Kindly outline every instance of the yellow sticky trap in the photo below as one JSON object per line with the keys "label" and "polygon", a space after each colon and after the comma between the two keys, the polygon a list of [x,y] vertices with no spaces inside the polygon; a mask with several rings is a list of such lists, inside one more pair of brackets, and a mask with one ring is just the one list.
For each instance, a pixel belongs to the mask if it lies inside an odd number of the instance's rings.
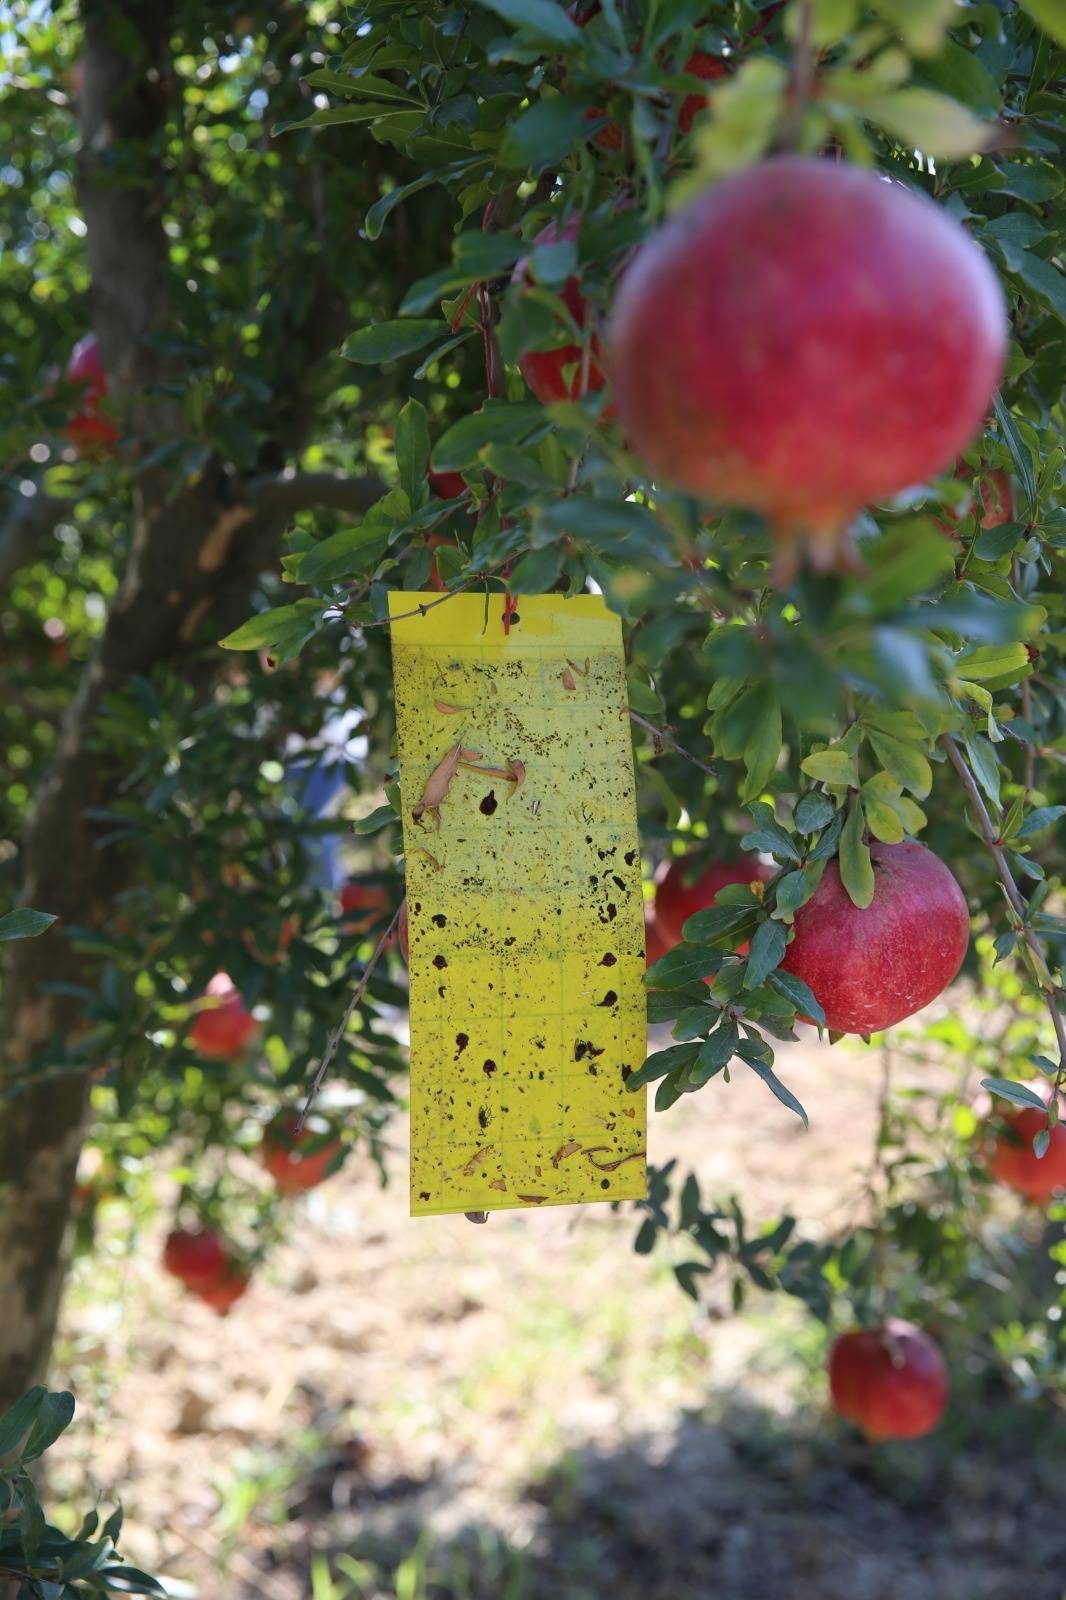
{"label": "yellow sticky trap", "polygon": [[408,903],[411,1033],[411,1214],[417,1215],[644,1197],[646,1190],[646,1108],[644,1092],[629,1094],[624,1082],[645,1056],[644,935],[634,779],[620,624],[598,597],[523,596],[508,635],[503,628],[503,598],[461,594],[418,615],[400,615],[440,596],[395,592],[390,600]]}

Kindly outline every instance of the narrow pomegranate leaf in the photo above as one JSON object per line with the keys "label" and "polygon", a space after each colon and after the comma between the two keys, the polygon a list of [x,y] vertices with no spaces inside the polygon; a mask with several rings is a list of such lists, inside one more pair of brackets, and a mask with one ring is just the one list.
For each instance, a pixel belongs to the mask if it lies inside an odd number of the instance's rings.
{"label": "narrow pomegranate leaf", "polygon": [[791,1002],[799,1013],[812,1019],[821,1026],[825,1026],[825,1017],[823,1009],[813,992],[805,982],[794,974],[778,969],[770,975],[769,982],[774,988]]}
{"label": "narrow pomegranate leaf", "polygon": [[738,1053],[771,1090],[778,1099],[801,1119],[805,1127],[809,1127],[809,1121],[805,1109],[797,1098],[777,1076],[772,1068],[750,1050],[750,1046],[742,1043],[738,1049]]}
{"label": "narrow pomegranate leaf", "polygon": [[687,1067],[697,1054],[698,1047],[691,1043],[675,1044],[650,1055],[640,1068],[630,1076],[626,1083],[627,1090],[634,1092],[648,1084],[665,1077],[677,1069]]}
{"label": "narrow pomegranate leaf", "polygon": [[1050,1144],[1050,1131],[1047,1127],[1038,1131],[1033,1138],[1032,1146],[1036,1159],[1042,1159],[1046,1154]]}
{"label": "narrow pomegranate leaf", "polygon": [[983,1087],[993,1094],[1020,1106],[1046,1111],[1047,1107],[1043,1099],[1033,1090],[1024,1085],[1008,1080],[994,1077],[981,1080]]}
{"label": "narrow pomegranate leaf", "polygon": [[770,972],[778,966],[784,955],[787,941],[787,930],[780,921],[768,920],[761,922],[752,940],[744,978],[744,989],[753,989],[760,985]]}
{"label": "narrow pomegranate leaf", "polygon": [[709,1035],[700,1048],[697,1063],[690,1070],[688,1075],[690,1087],[700,1087],[726,1066],[736,1052],[739,1041],[739,1031],[736,1021],[729,1017],[724,1017],[718,1027]]}
{"label": "narrow pomegranate leaf", "polygon": [[840,841],[839,866],[841,880],[849,897],[858,908],[865,909],[871,904],[874,896],[875,883],[869,848],[864,839],[865,816],[862,800],[856,797],[843,828]]}
{"label": "narrow pomegranate leaf", "polygon": [[723,956],[697,944],[681,943],[650,967],[644,977],[648,988],[660,989],[676,988],[718,972],[722,966]]}

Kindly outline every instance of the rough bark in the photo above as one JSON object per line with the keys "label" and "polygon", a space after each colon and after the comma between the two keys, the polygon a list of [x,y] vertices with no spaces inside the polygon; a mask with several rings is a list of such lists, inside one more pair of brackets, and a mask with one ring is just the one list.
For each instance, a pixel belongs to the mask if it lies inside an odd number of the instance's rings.
{"label": "rough bark", "polygon": [[[255,576],[274,562],[280,533],[295,510],[320,504],[363,510],[381,491],[371,479],[278,473],[243,484],[217,460],[177,491],[172,477],[149,466],[136,477],[131,556],[107,622],[63,724],[53,769],[42,787],[24,838],[20,900],[63,919],[45,937],[7,945],[0,1091],[19,1090],[0,1105],[0,1410],[45,1373],[64,1279],[63,1244],[87,1108],[88,1084],[84,1073],[53,1071],[82,1025],[78,1000],[48,992],[45,985],[93,982],[65,933],[65,926],[107,927],[113,902],[133,863],[113,850],[102,850],[88,809],[106,806],[123,774],[109,769],[94,748],[94,727],[102,702],[135,674],[186,657],[203,672],[204,646],[246,618]],[[149,460],[152,439],[174,436],[182,423],[171,402],[154,398],[166,369],[145,336],[166,322],[166,256],[157,165],[169,80],[166,53],[172,10],[165,0],[82,0],[86,32],[78,186],[93,281],[94,323],[126,438],[140,441]],[[332,327],[305,329],[308,348],[333,338]],[[282,460],[302,441],[290,436],[278,442]],[[33,542],[15,529],[12,538],[28,558]],[[287,414],[310,420],[297,395]],[[113,178],[117,151],[126,182]]]}

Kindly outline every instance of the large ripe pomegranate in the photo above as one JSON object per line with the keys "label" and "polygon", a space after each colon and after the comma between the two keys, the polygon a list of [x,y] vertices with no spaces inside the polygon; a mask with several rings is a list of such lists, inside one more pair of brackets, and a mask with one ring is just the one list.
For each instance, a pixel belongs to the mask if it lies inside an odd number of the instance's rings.
{"label": "large ripe pomegranate", "polygon": [[691,202],[643,246],[622,279],[611,322],[608,356],[615,402],[628,438],[656,476],[686,491],[764,512],[779,544],[779,567],[787,574],[804,546],[818,565],[828,566],[846,553],[848,525],[861,507],[935,475],[956,457],[980,428],[1005,362],[1007,324],[1002,290],[983,252],[942,208],[900,184],[843,163],[782,155],[725,180]]}
{"label": "large ripe pomegranate", "polygon": [[462,474],[455,472],[438,472],[430,470],[428,474],[428,479],[431,490],[438,497],[446,500],[461,497],[466,491],[466,483]]}
{"label": "large ripe pomegranate", "polygon": [[281,1192],[289,1194],[304,1192],[317,1186],[340,1165],[344,1147],[334,1127],[321,1118],[314,1119],[314,1125],[306,1125],[300,1134],[296,1133],[297,1116],[290,1113],[281,1113],[264,1129],[260,1150],[263,1165]]}
{"label": "large ripe pomegranate", "polygon": [[[519,358],[519,367],[533,394],[545,405],[579,397],[581,393],[581,365],[583,352],[580,344],[566,343],[541,350],[528,351]],[[583,330],[589,310],[577,277],[572,276],[566,279],[559,295],[577,326]],[[551,243],[576,240],[580,230],[580,215],[570,214],[561,231],[556,223],[549,223],[535,238],[535,243]],[[602,367],[602,346],[594,333],[591,343],[586,393],[604,388],[606,380]],[[533,275],[530,257],[523,257],[515,267],[513,281],[520,284],[528,283]],[[572,368],[568,375],[563,371]]]}
{"label": "large ripe pomegranate", "polygon": [[110,417],[101,414],[100,405],[107,393],[108,386],[95,333],[90,333],[75,345],[64,374],[68,383],[84,385],[80,408],[70,419],[65,430],[68,438],[81,454],[106,453],[113,449],[118,440],[118,430]]}
{"label": "large ripe pomegranate", "polygon": [[229,1060],[239,1058],[244,1053],[259,1030],[259,1023],[245,1008],[241,995],[227,974],[220,972],[213,977],[207,987],[206,994],[214,1003],[199,1012],[189,1030],[188,1039],[191,1048],[205,1060]]}
{"label": "large ripe pomegranate", "polygon": [[940,1348],[927,1333],[903,1319],[891,1319],[878,1331],[854,1330],[840,1335],[833,1344],[827,1365],[833,1407],[839,1415],[856,1423],[873,1440],[917,1438],[931,1431],[943,1417],[949,1394],[949,1374]]}
{"label": "large ripe pomegranate", "polygon": [[755,858],[745,858],[732,862],[713,861],[692,883],[685,883],[692,869],[692,857],[673,860],[658,877],[653,912],[659,929],[670,947],[682,940],[684,923],[692,915],[713,905],[720,890],[728,885],[767,881],[771,874],[770,870]]}
{"label": "large ripe pomegranate", "polygon": [[844,889],[836,859],[828,863],[813,898],[795,914],[794,935],[781,966],[805,981],[821,1004],[830,1030],[865,1035],[891,1026],[925,1007],[953,980],[961,966],[970,936],[966,901],[952,873],[931,851],[916,843],[883,844],[875,841],[870,847],[875,879],[874,899],[866,910],[855,906]]}
{"label": "large ripe pomegranate", "polygon": [[219,1235],[211,1229],[188,1230],[180,1228],[169,1232],[164,1245],[163,1264],[166,1271],[190,1286],[208,1283],[218,1278],[226,1267],[228,1256]]}
{"label": "large ripe pomegranate", "polygon": [[[988,1170],[991,1176],[1036,1203],[1044,1206],[1058,1193],[1066,1189],[1066,1126],[1060,1121],[1050,1132],[1050,1141],[1043,1158],[1037,1158],[1031,1144],[1036,1134],[1049,1127],[1047,1114],[1035,1108],[1008,1106],[998,1100],[984,1130]],[[1049,1104],[1052,1090],[1041,1084],[1037,1090]],[[1060,1104],[1060,1116],[1066,1113],[1066,1104]]]}

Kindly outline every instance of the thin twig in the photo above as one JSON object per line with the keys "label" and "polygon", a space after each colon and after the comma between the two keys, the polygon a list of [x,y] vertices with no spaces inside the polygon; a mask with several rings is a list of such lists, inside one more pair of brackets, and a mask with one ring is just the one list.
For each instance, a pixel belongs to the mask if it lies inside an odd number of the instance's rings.
{"label": "thin twig", "polygon": [[630,708],[628,712],[631,719],[653,736],[659,745],[664,743],[707,775],[714,777],[718,776],[716,768],[701,761],[678,742],[669,731],[658,727]]}
{"label": "thin twig", "polygon": [[[349,624],[354,630],[362,630],[373,627],[388,626],[397,621],[425,614],[434,607],[445,603],[458,594],[491,576],[495,576],[498,568],[494,567],[466,579],[454,588],[433,601],[424,603],[409,611],[380,619],[373,619]],[[499,563],[500,568],[507,563]],[[515,560],[513,555],[510,560]]]}
{"label": "thin twig", "polygon": [[[1031,741],[1026,741],[1024,748],[1024,801],[1027,806],[1030,802],[1035,778],[1035,750]],[[1021,682],[1021,696],[1023,715],[1026,722],[1032,727],[1032,698],[1030,681],[1028,677]],[[1011,566],[1011,581],[1016,594],[1019,590],[1020,576],[1018,557],[1013,556]]]}
{"label": "thin twig", "polygon": [[779,147],[789,151],[798,150],[805,110],[812,94],[815,69],[815,61],[812,43],[813,9],[812,0],[799,0],[798,27],[793,47],[791,70],[785,94],[785,110],[782,123]]}
{"label": "thin twig", "polygon": [[368,961],[348,1003],[341,1021],[330,1038],[316,1072],[304,1105],[297,1120],[295,1131],[297,1137],[301,1134],[315,1098],[347,1029],[352,1016],[364,995],[371,976],[387,943],[397,925],[406,901],[401,901]]}
{"label": "thin twig", "polygon": [[[1027,924],[1027,910],[1002,847],[1000,839],[973,775],[950,734],[945,734],[941,742],[967,793],[983,839],[992,856],[1008,902],[1021,924],[1019,931],[1034,960],[1037,973],[1047,970],[1046,959],[1038,937]],[[1066,1076],[1066,1024],[1058,1003],[1059,991],[1048,978],[1048,984],[1040,985],[1055,1032],[1060,1058],[1054,1093],[1059,1094]]]}

